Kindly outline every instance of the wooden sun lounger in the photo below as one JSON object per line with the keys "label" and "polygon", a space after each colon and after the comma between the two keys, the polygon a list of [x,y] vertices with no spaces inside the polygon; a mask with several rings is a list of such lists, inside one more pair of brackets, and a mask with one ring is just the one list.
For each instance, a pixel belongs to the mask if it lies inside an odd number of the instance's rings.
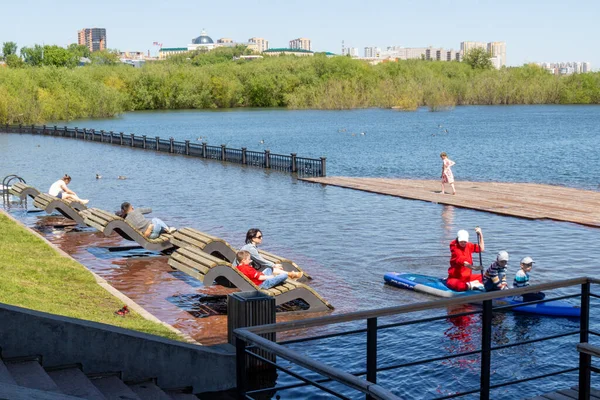
{"label": "wooden sun lounger", "polygon": [[34,187],[21,182],[17,182],[11,186],[9,192],[10,194],[20,198],[20,200],[26,200],[28,196],[33,199],[40,194],[40,191]]}
{"label": "wooden sun lounger", "polygon": [[[233,263],[237,252],[230,244],[222,239],[204,233],[192,228],[184,228],[174,233],[170,243],[181,248],[190,246],[197,248],[206,253],[228,261],[229,263]],[[301,281],[308,279],[312,279],[305,271],[292,261],[280,257],[259,249],[259,253],[267,260],[271,262],[281,264],[284,270],[290,272],[298,271],[303,273],[303,277]]]}
{"label": "wooden sun lounger", "polygon": [[282,284],[276,286],[270,289],[261,289],[228,262],[206,253],[199,248],[191,247],[182,247],[171,254],[168,262],[170,266],[183,272],[209,285],[210,285],[218,278],[225,278],[235,286],[243,291],[249,291],[256,290],[271,296],[275,297],[277,306],[298,299],[305,301],[309,306],[308,311],[314,312],[331,310],[333,307],[315,291],[305,284],[288,279]]}
{"label": "wooden sun lounger", "polygon": [[81,215],[80,212],[88,208],[80,202],[69,202],[50,195],[45,193],[41,193],[34,198],[34,207],[44,210],[49,214],[55,211],[57,211],[65,217],[74,221],[80,225],[85,225],[84,219]]}
{"label": "wooden sun lounger", "polygon": [[151,251],[164,251],[174,246],[170,242],[172,235],[166,234],[161,234],[157,239],[150,239],[145,237],[142,232],[132,226],[124,219],[112,213],[96,208],[90,208],[81,212],[84,219],[84,223],[99,230],[107,236],[115,232],[127,240],[134,241],[144,248]]}

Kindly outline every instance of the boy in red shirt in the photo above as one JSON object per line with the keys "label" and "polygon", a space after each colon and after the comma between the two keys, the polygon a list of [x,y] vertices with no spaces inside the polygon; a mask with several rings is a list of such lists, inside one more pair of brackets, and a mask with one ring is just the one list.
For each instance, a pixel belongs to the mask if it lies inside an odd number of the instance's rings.
{"label": "boy in red shirt", "polygon": [[251,261],[251,256],[249,252],[241,249],[236,255],[238,265],[235,267],[247,277],[256,285],[261,289],[269,289],[282,283],[289,277],[296,280],[302,276],[302,272],[287,272],[281,269],[275,269],[267,268],[260,272],[250,265]]}

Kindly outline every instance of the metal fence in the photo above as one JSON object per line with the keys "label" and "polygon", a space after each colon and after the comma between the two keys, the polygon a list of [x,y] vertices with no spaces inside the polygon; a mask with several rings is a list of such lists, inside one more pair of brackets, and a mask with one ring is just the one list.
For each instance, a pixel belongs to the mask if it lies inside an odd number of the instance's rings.
{"label": "metal fence", "polygon": [[[310,387],[316,394],[345,399],[351,398],[330,387],[327,383],[337,383],[360,394],[368,399],[400,399],[395,394],[376,383],[379,372],[396,370],[405,367],[420,365],[475,355],[480,355],[480,385],[460,392],[438,397],[437,399],[447,399],[476,394],[482,399],[490,400],[490,390],[572,372],[579,371],[579,399],[590,399],[591,373],[599,371],[591,365],[591,356],[580,351],[578,365],[535,374],[526,378],[492,384],[490,377],[493,352],[521,345],[552,340],[570,336],[579,336],[579,343],[587,343],[590,335],[598,337],[600,333],[590,330],[590,298],[600,298],[598,294],[590,293],[590,284],[600,284],[600,280],[583,277],[499,292],[493,292],[463,297],[351,313],[240,329],[234,331],[236,338],[237,387],[239,399],[249,399],[301,387]],[[494,312],[510,310],[521,305],[493,306],[492,300],[498,298],[569,287],[580,288],[579,293],[544,299],[527,303],[534,304],[572,298],[580,298],[581,315],[579,329],[514,343],[492,346],[492,316]],[[378,331],[403,326],[410,326],[440,320],[463,317],[481,313],[481,349],[431,358],[420,358],[417,352],[415,360],[382,366],[378,365]],[[349,373],[316,360],[290,349],[285,345],[359,334],[366,334],[366,370]],[[266,388],[250,389],[247,358],[255,358],[281,373],[291,375],[300,382]],[[267,336],[286,331],[300,331],[348,322],[366,322],[366,327],[337,333],[332,333],[281,342],[270,341]],[[378,323],[378,318],[388,317],[429,310],[441,309],[469,303],[483,303],[481,310],[385,324]],[[272,361],[275,357],[312,372],[314,376],[303,375],[289,366]],[[364,348],[359,344],[355,350],[356,355],[364,352]],[[255,354],[258,350],[269,353],[270,358]],[[321,377],[315,379],[314,373]],[[572,351],[577,351],[575,344]],[[411,382],[405,382],[409,387]]]}
{"label": "metal fence", "polygon": [[202,158],[257,167],[291,173],[303,177],[321,177],[326,176],[326,158],[322,157],[318,159],[299,157],[294,152],[289,155],[273,154],[268,149],[261,152],[248,150],[244,148],[238,149],[228,148],[224,145],[218,146],[210,146],[205,143],[192,143],[188,140],[182,141],[177,141],[172,138],[164,139],[159,137],[149,138],[145,135],[139,136],[132,134],[126,134],[122,132],[116,133],[112,131],[107,132],[103,130],[73,128],[53,126],[19,125],[7,125],[0,125],[0,132],[11,133],[24,133],[57,137],[63,137],[110,144]]}

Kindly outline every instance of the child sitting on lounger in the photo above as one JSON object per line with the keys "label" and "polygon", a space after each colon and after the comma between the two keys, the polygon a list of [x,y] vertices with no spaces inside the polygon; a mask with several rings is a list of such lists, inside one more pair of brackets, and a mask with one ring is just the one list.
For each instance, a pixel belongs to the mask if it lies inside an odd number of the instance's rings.
{"label": "child sitting on lounger", "polygon": [[283,283],[289,277],[296,280],[302,276],[302,272],[287,272],[280,269],[275,269],[267,268],[261,272],[257,270],[249,264],[252,262],[250,252],[243,250],[239,250],[236,255],[236,259],[238,263],[236,267],[239,271],[247,277],[256,285],[261,289],[269,289]]}
{"label": "child sitting on lounger", "polygon": [[[519,288],[526,287],[530,285],[529,279],[529,273],[532,269],[532,265],[534,262],[531,257],[525,257],[520,261],[520,265],[521,269],[517,273],[514,280],[513,285],[514,288]],[[534,293],[528,293],[523,295],[523,299],[525,302],[532,301],[542,300],[545,298],[545,294],[542,292],[538,292]]]}
{"label": "child sitting on lounger", "polygon": [[139,230],[146,237],[150,239],[156,239],[163,233],[172,233],[176,231],[176,228],[168,227],[160,218],[153,218],[151,221],[145,218],[143,214],[149,214],[152,210],[148,208],[135,209],[128,201],[121,204],[121,211],[117,214],[123,218],[135,228]]}
{"label": "child sitting on lounger", "polygon": [[67,186],[71,181],[71,177],[66,173],[63,178],[53,183],[50,188],[48,192],[49,195],[53,196],[66,201],[74,201],[79,202],[85,205],[90,201],[86,199],[80,199],[77,194],[68,188]]}

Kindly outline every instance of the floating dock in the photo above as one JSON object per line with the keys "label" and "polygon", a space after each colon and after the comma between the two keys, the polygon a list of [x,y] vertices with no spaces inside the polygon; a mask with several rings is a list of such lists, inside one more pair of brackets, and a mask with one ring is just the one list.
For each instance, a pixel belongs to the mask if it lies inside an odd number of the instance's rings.
{"label": "floating dock", "polygon": [[441,195],[440,180],[417,180],[382,178],[341,177],[302,178],[305,181],[387,195],[482,211],[503,215],[535,220],[545,219],[575,223],[592,227],[600,227],[600,192],[548,185],[528,183],[512,183],[459,181],[455,183],[457,194],[452,196],[450,187],[446,184],[446,195]]}

